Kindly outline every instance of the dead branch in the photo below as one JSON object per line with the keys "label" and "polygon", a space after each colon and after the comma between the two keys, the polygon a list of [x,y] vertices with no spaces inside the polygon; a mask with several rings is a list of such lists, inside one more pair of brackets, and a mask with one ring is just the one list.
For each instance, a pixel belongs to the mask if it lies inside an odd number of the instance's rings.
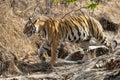
{"label": "dead branch", "polygon": [[80,10],[80,12],[84,15],[85,15],[83,11],[81,9],[86,8],[88,7],[81,7],[81,8],[74,10],[71,11],[67,13],[63,16],[60,18],[62,19],[69,14],[73,12],[79,11]]}

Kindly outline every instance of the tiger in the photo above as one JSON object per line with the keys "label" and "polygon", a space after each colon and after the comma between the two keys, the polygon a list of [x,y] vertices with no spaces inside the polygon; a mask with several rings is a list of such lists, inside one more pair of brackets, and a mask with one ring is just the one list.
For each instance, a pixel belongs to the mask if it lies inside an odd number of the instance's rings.
{"label": "tiger", "polygon": [[[49,43],[51,48],[51,57],[50,64],[55,64],[57,59],[57,52],[56,52],[60,42],[64,42],[64,41],[77,44],[80,43],[87,41],[91,41],[89,40],[93,37],[99,41],[101,43],[99,44],[105,45],[108,49],[109,47],[110,52],[112,52],[114,50],[112,46],[110,41],[108,40],[103,31],[103,30],[102,26],[98,20],[88,15],[83,15],[85,16],[79,15],[81,16],[72,16],[61,19],[51,18],[52,17],[44,18],[39,18],[35,20],[31,18],[29,18],[29,20],[26,24],[24,28],[23,33],[27,35],[29,37],[36,33],[38,34]],[[43,43],[42,49],[38,49],[39,51],[38,55],[42,57],[41,52],[44,52],[46,48],[45,49],[44,45]]]}

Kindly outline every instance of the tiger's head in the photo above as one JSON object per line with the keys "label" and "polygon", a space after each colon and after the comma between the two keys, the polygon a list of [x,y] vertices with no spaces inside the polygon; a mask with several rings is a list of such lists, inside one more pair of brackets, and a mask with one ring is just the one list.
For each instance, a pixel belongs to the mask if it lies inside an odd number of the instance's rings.
{"label": "tiger's head", "polygon": [[38,33],[42,31],[42,29],[44,26],[46,19],[41,19],[41,18],[34,20],[33,18],[29,18],[29,20],[25,26],[23,32],[25,34],[29,37],[33,35],[31,34],[34,34],[36,31]]}
{"label": "tiger's head", "polygon": [[23,32],[25,34],[29,37],[33,35],[31,34],[34,34],[36,30],[35,25],[35,24],[37,20],[33,20],[33,18],[29,18],[29,20],[25,26]]}

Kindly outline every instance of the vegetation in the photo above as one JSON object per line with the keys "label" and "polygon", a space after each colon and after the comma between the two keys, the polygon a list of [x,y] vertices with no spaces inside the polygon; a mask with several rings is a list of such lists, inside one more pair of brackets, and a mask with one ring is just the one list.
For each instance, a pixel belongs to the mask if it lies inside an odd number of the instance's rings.
{"label": "vegetation", "polygon": [[96,9],[94,8],[99,8],[101,6],[96,2],[92,2],[90,3],[86,3],[84,6],[92,10]]}
{"label": "vegetation", "polygon": [[[68,0],[65,2],[72,3],[73,3],[77,0]],[[55,4],[56,3],[60,2],[60,0],[54,0]]]}

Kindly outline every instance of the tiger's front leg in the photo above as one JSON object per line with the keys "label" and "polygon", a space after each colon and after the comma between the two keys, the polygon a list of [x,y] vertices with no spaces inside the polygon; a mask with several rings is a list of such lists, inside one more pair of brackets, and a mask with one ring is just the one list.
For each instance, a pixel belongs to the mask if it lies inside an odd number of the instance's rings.
{"label": "tiger's front leg", "polygon": [[56,41],[54,41],[51,46],[51,58],[50,62],[52,65],[56,63],[57,57],[57,52],[58,42]]}
{"label": "tiger's front leg", "polygon": [[51,45],[47,42],[46,42],[42,44],[38,50],[38,55],[41,61],[43,62],[47,60],[48,60],[49,57],[48,56],[50,53],[51,49]]}

